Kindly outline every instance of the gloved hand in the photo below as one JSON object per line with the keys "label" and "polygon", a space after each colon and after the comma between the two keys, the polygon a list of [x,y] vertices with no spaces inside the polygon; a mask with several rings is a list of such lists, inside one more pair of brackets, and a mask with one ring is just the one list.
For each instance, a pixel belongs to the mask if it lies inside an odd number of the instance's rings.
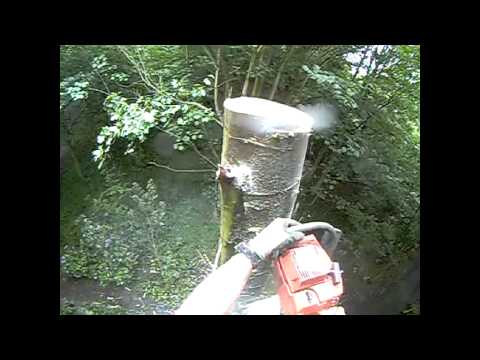
{"label": "gloved hand", "polygon": [[255,237],[249,241],[247,243],[248,248],[256,254],[263,260],[272,255],[277,256],[284,250],[305,236],[303,232],[289,232],[288,229],[291,226],[300,225],[300,223],[294,220],[285,218],[277,218],[265,228]]}

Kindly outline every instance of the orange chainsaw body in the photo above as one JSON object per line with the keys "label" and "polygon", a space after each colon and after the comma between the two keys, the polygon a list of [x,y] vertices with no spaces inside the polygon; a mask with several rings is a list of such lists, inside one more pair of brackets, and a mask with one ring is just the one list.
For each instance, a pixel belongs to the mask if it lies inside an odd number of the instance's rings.
{"label": "orange chainsaw body", "polygon": [[317,315],[337,304],[343,292],[343,283],[340,270],[337,263],[333,262],[319,243],[314,235],[312,234],[306,236],[301,240],[297,242],[293,248],[289,249],[275,261],[275,268],[278,285],[277,293],[279,297],[283,313],[287,315]]}

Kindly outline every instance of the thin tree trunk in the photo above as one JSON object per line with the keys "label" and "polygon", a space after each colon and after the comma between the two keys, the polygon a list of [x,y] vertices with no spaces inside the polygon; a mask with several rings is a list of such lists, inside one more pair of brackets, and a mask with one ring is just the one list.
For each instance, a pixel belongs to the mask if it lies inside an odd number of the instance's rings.
{"label": "thin tree trunk", "polygon": [[[324,159],[322,159],[324,166],[325,166],[323,170],[320,174],[320,177],[314,187],[318,188],[323,181],[323,180],[325,176],[325,172],[328,167],[329,163],[331,162],[332,158],[326,155]],[[318,195],[315,195],[309,206],[311,206],[315,204],[319,197]],[[330,155],[331,153],[327,154]]]}
{"label": "thin tree trunk", "polygon": [[60,122],[61,127],[63,127],[63,130],[66,137],[66,145],[71,155],[72,160],[75,171],[80,179],[86,180],[81,169],[81,167],[75,152],[73,144],[74,144],[74,139],[73,130],[75,126],[79,120],[79,116],[75,119],[69,118],[64,120]]}
{"label": "thin tree trunk", "polygon": [[324,149],[320,150],[317,154],[316,158],[309,171],[302,178],[302,180],[306,181],[308,183],[311,177],[314,175],[320,164],[322,164],[327,156],[328,156],[330,151],[327,147],[324,147]]}
{"label": "thin tree trunk", "polygon": [[202,45],[202,48],[206,54],[215,65],[215,58],[212,52],[212,51],[208,45]]}
{"label": "thin tree trunk", "polygon": [[220,119],[221,121],[222,117],[222,112],[220,109],[218,102],[218,84],[221,66],[221,48],[220,46],[217,50],[216,59],[216,69],[215,73],[214,92],[214,100],[215,110],[217,115]]}
{"label": "thin tree trunk", "polygon": [[[256,97],[259,95],[261,89],[261,85],[263,85],[263,76],[256,76],[252,91],[251,96]],[[264,56],[268,49],[266,46],[265,46],[262,51],[261,50],[260,57],[258,63],[258,65],[263,65],[264,61],[263,63]],[[269,62],[268,60],[267,63]]]}
{"label": "thin tree trunk", "polygon": [[292,46],[285,57],[280,66],[275,79],[269,98],[271,100],[273,100],[277,90],[280,79],[283,69],[287,62],[290,56],[293,52],[294,48],[294,46]]}
{"label": "thin tree trunk", "polygon": [[256,57],[263,47],[263,45],[260,45],[253,53],[251,57],[244,84],[242,91],[242,96],[247,96],[248,94],[249,81],[251,74],[252,71],[255,64]]}
{"label": "thin tree trunk", "polygon": [[73,165],[75,170],[77,174],[80,178],[81,179],[85,181],[86,180],[81,169],[81,167],[77,157],[73,148],[69,145],[71,156],[73,161]]}

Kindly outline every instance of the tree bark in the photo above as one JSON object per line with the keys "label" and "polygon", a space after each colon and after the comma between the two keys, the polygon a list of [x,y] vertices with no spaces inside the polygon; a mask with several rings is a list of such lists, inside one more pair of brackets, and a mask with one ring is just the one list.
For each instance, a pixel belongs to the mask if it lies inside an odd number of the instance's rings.
{"label": "tree bark", "polygon": [[[226,101],[224,105],[225,113],[222,158],[217,175],[219,183],[221,208],[220,241],[220,264],[224,263],[232,256],[235,244],[250,239],[277,217],[291,217],[298,192],[310,132],[299,128],[309,117],[299,110],[263,99],[237,98]],[[270,119],[250,112],[248,101],[256,100],[260,107],[267,103],[273,104],[283,110],[288,110],[292,117],[292,125],[288,128],[271,128],[266,131],[262,130],[261,125],[275,120],[275,113]],[[265,264],[255,271],[239,301],[239,309],[252,300],[262,296],[269,276],[271,264]],[[241,105],[232,109],[234,103]]]}

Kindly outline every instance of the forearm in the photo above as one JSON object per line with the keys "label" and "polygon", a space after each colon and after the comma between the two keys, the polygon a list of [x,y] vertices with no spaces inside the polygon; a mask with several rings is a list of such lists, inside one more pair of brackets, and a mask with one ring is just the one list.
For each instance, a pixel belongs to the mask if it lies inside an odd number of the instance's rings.
{"label": "forearm", "polygon": [[176,312],[179,315],[196,314],[213,315],[226,314],[229,310],[240,294],[248,279],[252,270],[252,266],[250,260],[241,254],[237,254],[207,277],[201,284],[199,284]]}

